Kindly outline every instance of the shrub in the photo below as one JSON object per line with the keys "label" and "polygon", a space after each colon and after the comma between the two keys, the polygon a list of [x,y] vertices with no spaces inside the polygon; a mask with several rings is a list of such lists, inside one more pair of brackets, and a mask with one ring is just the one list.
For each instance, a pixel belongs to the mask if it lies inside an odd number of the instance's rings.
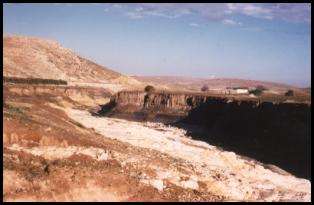
{"label": "shrub", "polygon": [[255,94],[253,95],[258,96],[262,95],[262,94],[265,90],[269,90],[267,88],[262,85],[257,85],[255,89],[249,91],[250,94]]}
{"label": "shrub", "polygon": [[249,91],[250,94],[254,94],[255,96],[259,96],[264,92],[262,91],[266,90],[266,88],[262,86],[258,86],[254,89]]}
{"label": "shrub", "polygon": [[202,92],[205,92],[209,90],[208,86],[207,85],[203,85],[203,87],[201,89]]}
{"label": "shrub", "polygon": [[293,90],[288,90],[285,94],[285,96],[294,96],[294,94]]}
{"label": "shrub", "polygon": [[264,91],[268,89],[262,85],[259,85],[255,88],[262,91]]}
{"label": "shrub", "polygon": [[155,88],[153,86],[149,85],[147,85],[144,90],[146,90],[144,91],[150,93],[155,91]]}

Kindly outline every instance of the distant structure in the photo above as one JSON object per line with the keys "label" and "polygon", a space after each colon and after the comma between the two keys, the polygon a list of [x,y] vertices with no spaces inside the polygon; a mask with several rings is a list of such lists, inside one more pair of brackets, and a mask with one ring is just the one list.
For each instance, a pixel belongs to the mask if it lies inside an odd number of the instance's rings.
{"label": "distant structure", "polygon": [[208,89],[208,91],[206,92],[213,94],[217,94],[230,95],[241,94],[246,95],[250,94],[250,89],[252,88],[244,87],[228,87],[224,88],[212,88]]}
{"label": "distant structure", "polygon": [[249,94],[249,88],[247,87],[228,87],[226,88],[227,94]]}

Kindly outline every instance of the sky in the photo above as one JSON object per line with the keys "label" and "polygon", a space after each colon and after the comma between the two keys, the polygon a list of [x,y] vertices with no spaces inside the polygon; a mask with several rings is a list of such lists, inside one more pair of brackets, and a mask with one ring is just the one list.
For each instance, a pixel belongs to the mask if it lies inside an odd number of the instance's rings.
{"label": "sky", "polygon": [[129,75],[187,76],[209,78],[235,78],[270,81],[289,84],[304,87],[311,86],[311,4],[266,4],[256,3],[236,4],[232,3],[220,4],[177,4],[173,3],[161,4],[154,3],[148,4],[139,3],[135,4],[71,4],[67,3],[35,4],[10,4],[3,4],[3,26],[4,34],[33,36],[56,40],[64,47],[69,48],[78,54],[121,73]]}

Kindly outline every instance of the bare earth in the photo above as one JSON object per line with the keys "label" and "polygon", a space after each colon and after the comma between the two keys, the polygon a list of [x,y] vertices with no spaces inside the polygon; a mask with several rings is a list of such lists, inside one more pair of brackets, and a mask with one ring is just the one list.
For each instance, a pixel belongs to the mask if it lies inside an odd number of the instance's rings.
{"label": "bare earth", "polygon": [[311,184],[308,180],[297,178],[289,174],[277,172],[265,168],[259,163],[245,159],[231,152],[227,152],[200,141],[196,141],[188,138],[184,130],[157,123],[145,123],[135,122],[119,119],[94,117],[89,114],[87,108],[76,103],[64,96],[50,97],[45,94],[34,97],[9,92],[5,92],[4,121],[4,162],[3,166],[4,186],[4,201],[311,201]]}
{"label": "bare earth", "polygon": [[188,91],[199,91],[203,85],[207,85],[210,88],[219,89],[227,87],[255,87],[261,85],[275,91],[280,91],[290,89],[297,89],[297,87],[285,84],[270,82],[243,79],[227,78],[204,78],[173,76],[131,76],[140,81],[148,83],[152,83],[158,85],[162,85],[165,87],[172,89],[177,89],[181,90],[184,89]]}
{"label": "bare earth", "polygon": [[3,36],[3,75],[10,77],[26,77],[50,79],[60,79],[68,81],[69,83],[76,84],[84,83],[86,85],[109,85],[106,87],[114,92],[126,88],[141,87],[141,83],[134,79],[97,64],[80,56],[69,49],[63,47],[56,41],[32,37],[20,36]]}

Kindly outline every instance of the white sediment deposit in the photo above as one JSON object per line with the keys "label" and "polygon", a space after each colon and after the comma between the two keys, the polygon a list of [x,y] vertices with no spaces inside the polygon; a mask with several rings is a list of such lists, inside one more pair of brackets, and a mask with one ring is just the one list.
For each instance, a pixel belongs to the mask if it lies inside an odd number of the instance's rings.
{"label": "white sediment deposit", "polygon": [[[187,164],[191,165],[191,174],[184,174],[170,169],[164,170],[158,167],[152,167],[157,173],[157,177],[143,177],[142,182],[150,184],[155,187],[161,192],[164,187],[164,180],[168,180],[177,185],[187,189],[199,190],[199,183],[206,184],[207,191],[224,196],[229,200],[242,201],[311,201],[311,184],[308,180],[295,177],[291,175],[281,175],[263,167],[255,162],[246,160],[232,152],[222,151],[204,142],[193,140],[187,137],[184,130],[173,127],[169,127],[159,123],[150,123],[134,122],[121,119],[116,119],[104,117],[96,117],[92,116],[86,111],[71,109],[66,110],[69,117],[88,128],[93,128],[97,132],[103,136],[129,143],[135,146],[152,149],[169,155],[177,159],[184,160]],[[185,180],[179,179],[186,176]]]}
{"label": "white sediment deposit", "polygon": [[50,160],[64,158],[71,157],[69,156],[80,154],[89,156],[99,161],[106,160],[108,160],[110,156],[109,155],[108,151],[98,148],[91,147],[85,148],[87,147],[70,146],[66,147],[50,146],[44,146],[28,148],[26,147],[22,147],[16,144],[11,145],[13,146],[8,147],[9,149],[19,151],[23,151],[31,154],[37,156],[41,156],[45,158]]}

